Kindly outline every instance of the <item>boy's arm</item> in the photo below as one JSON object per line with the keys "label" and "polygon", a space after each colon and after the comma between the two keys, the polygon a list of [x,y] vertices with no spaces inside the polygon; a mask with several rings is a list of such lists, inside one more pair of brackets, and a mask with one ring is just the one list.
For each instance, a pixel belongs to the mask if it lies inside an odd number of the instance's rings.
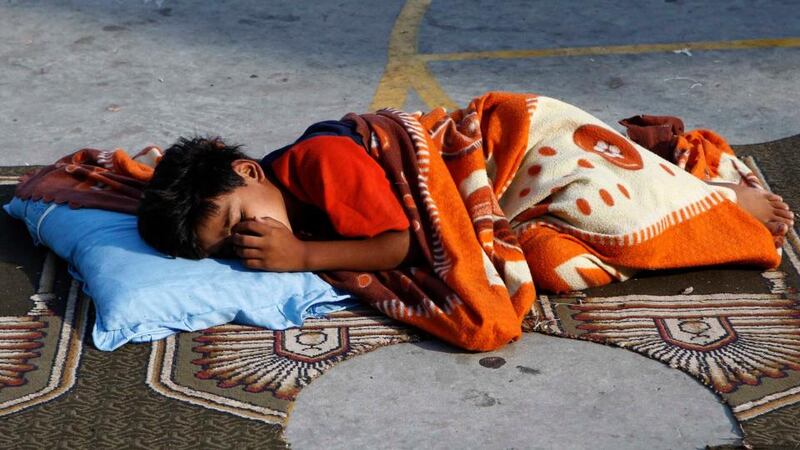
{"label": "boy's arm", "polygon": [[247,267],[272,271],[315,271],[338,270],[367,271],[389,270],[395,268],[406,259],[409,253],[411,239],[409,230],[397,231],[388,231],[371,238],[355,240],[320,241],[304,241],[297,239],[292,232],[281,223],[269,218],[243,221],[236,225],[232,241],[237,253]]}
{"label": "boy's arm", "polygon": [[356,240],[322,241],[306,241],[307,254],[306,269],[312,271],[337,270],[368,271],[388,270],[396,268],[407,257],[410,239],[408,231],[388,231],[371,238]]}

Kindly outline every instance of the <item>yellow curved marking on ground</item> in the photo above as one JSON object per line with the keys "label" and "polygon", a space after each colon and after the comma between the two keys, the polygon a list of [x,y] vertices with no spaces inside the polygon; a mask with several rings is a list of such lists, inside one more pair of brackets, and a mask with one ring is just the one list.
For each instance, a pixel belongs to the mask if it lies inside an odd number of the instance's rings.
{"label": "yellow curved marking on ground", "polygon": [[409,88],[414,88],[423,101],[430,107],[442,106],[448,109],[456,109],[457,105],[448,97],[435,78],[427,69],[424,62],[418,57],[417,40],[417,33],[422,19],[432,0],[408,0],[401,11],[396,21],[390,36],[388,52],[388,61],[383,75],[369,109],[375,110],[385,107],[403,108]]}
{"label": "yellow curved marking on ground", "polygon": [[448,96],[436,79],[427,69],[426,63],[434,61],[458,61],[488,59],[509,59],[524,58],[654,53],[676,51],[687,49],[694,51],[755,49],[764,48],[787,48],[800,47],[800,38],[795,37],[720,41],[711,41],[605,46],[572,47],[541,49],[508,50],[430,54],[418,54],[418,31],[422,20],[432,0],[408,0],[403,7],[391,32],[388,51],[388,59],[384,73],[369,108],[375,110],[385,107],[403,108],[406,100],[409,89],[414,89],[429,108],[442,106],[450,110],[458,109],[458,105]]}

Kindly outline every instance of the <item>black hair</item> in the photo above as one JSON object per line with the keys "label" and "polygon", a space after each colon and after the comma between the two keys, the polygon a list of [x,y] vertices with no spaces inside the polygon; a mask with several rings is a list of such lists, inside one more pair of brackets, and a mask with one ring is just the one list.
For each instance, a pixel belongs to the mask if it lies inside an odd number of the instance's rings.
{"label": "black hair", "polygon": [[153,177],[145,186],[137,213],[138,217],[138,230],[143,240],[156,249],[170,256],[198,259],[208,256],[197,242],[196,226],[219,209],[212,200],[237,188],[245,185],[244,179],[233,170],[232,162],[238,159],[252,159],[242,152],[239,145],[228,146],[218,137],[195,137],[191,138],[180,137],[177,142],[167,149],[154,171]]}

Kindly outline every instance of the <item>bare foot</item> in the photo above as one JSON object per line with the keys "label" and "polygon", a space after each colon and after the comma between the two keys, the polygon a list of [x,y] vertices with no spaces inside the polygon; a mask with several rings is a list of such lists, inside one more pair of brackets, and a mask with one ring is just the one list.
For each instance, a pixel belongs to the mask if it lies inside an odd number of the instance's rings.
{"label": "bare foot", "polygon": [[764,224],[775,238],[776,246],[782,245],[785,236],[788,232],[790,228],[794,226],[794,214],[790,210],[788,205],[784,203],[781,197],[771,192],[756,188],[730,183],[709,183],[719,185],[730,188],[735,191],[737,198],[737,204]]}

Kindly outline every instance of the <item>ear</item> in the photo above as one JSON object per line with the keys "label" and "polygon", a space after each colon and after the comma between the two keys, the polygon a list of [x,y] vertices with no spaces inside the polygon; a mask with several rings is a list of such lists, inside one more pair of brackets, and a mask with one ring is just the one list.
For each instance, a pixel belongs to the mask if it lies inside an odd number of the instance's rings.
{"label": "ear", "polygon": [[257,161],[246,159],[236,159],[231,164],[232,169],[245,180],[250,179],[257,182],[261,182],[265,179],[265,175],[263,169]]}

